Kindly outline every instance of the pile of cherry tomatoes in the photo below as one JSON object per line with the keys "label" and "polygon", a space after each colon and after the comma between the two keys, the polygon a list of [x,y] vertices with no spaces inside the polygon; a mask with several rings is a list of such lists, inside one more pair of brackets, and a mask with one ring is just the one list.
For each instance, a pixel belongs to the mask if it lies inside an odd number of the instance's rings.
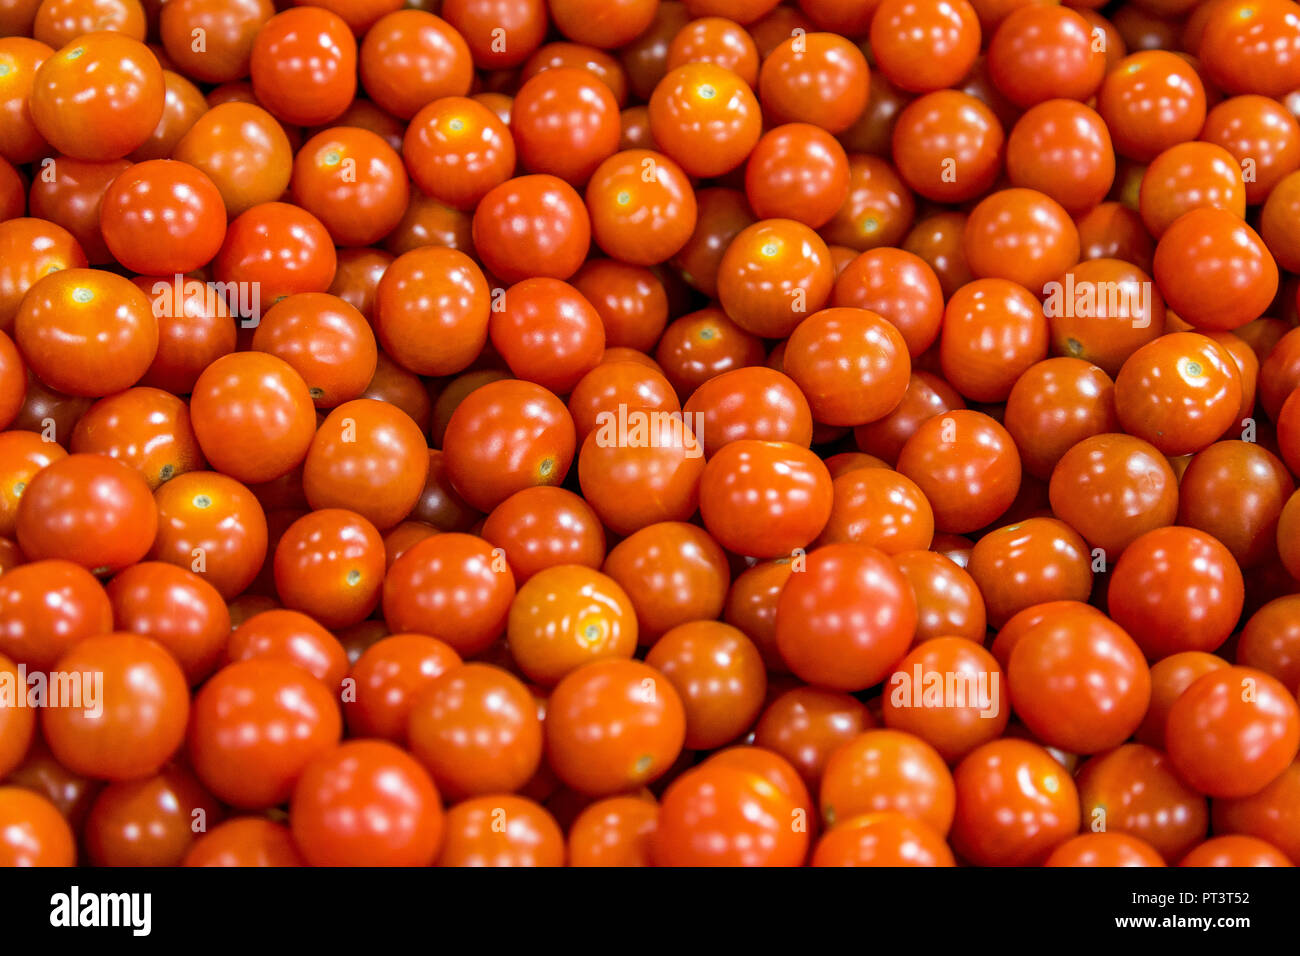
{"label": "pile of cherry tomatoes", "polygon": [[5,0],[0,5],[0,865],[1300,865],[1300,335],[1300,5],[1285,0],[488,0]]}

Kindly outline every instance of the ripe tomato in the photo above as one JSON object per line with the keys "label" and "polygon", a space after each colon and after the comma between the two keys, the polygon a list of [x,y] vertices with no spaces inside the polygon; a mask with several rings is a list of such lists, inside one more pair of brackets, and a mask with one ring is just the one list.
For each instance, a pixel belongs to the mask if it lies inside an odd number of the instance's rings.
{"label": "ripe tomato", "polygon": [[727,315],[746,331],[755,335],[772,338],[789,336],[808,314],[818,312],[830,297],[835,277],[826,243],[809,227],[793,220],[775,219],[760,221],[742,230],[732,240],[719,264],[717,279],[719,300]]}
{"label": "ripe tomato", "polygon": [[535,174],[513,178],[489,190],[480,201],[473,215],[473,244],[484,265],[494,275],[507,282],[538,276],[567,280],[574,274],[587,256],[591,235],[591,224],[587,210],[580,196],[568,183],[551,175]]}
{"label": "ripe tomato", "polygon": [[565,857],[565,836],[548,810],[529,799],[508,794],[495,794],[461,801],[447,810],[443,823],[443,839],[437,862],[437,866],[552,867],[563,865]]}
{"label": "ripe tomato", "polygon": [[60,152],[79,160],[104,161],[122,158],[142,145],[153,132],[163,114],[165,91],[163,71],[152,51],[140,40],[117,32],[102,30],[80,35],[42,61],[32,81],[30,96],[30,117],[40,135]]}
{"label": "ripe tomato", "polygon": [[341,719],[333,691],[302,668],[285,660],[248,660],[230,664],[218,671],[195,696],[188,734],[188,752],[199,780],[224,803],[247,809],[270,807],[287,801],[302,770],[314,757],[334,750],[341,732]]}
{"label": "ripe tomato", "polygon": [[1295,799],[1300,782],[1300,764],[1292,763],[1280,776],[1258,793],[1247,797],[1214,800],[1212,816],[1216,833],[1243,834],[1266,840],[1287,855],[1293,865],[1300,856],[1300,819],[1297,815],[1297,804]]}
{"label": "ripe tomato", "polygon": [[236,626],[230,637],[226,651],[227,661],[253,660],[286,660],[302,668],[332,689],[338,689],[348,668],[346,653],[340,643],[316,621],[304,614],[280,608],[273,608],[250,616]]}
{"label": "ripe tomato", "polygon": [[185,163],[169,159],[154,159],[136,164],[118,175],[104,193],[100,206],[100,224],[106,248],[119,263],[135,272],[160,275],[185,274],[208,264],[221,248],[226,232],[226,211],[221,193],[204,172]]}
{"label": "ripe tomato", "polygon": [[1092,557],[1082,537],[1064,522],[1053,518],[1035,517],[990,531],[976,542],[967,569],[978,586],[987,609],[989,624],[999,628],[1018,612],[1034,605],[1061,600],[1087,602],[1092,590]]}
{"label": "ripe tomato", "polygon": [[705,381],[733,369],[763,364],[764,348],[761,340],[732,321],[721,308],[710,306],[675,319],[665,330],[654,353],[663,373],[673,385],[681,398],[686,399]]}
{"label": "ripe tomato", "polygon": [[481,103],[467,97],[447,96],[434,100],[415,114],[406,130],[402,144],[402,157],[415,184],[427,195],[454,208],[469,212],[493,188],[511,178],[516,164],[516,146],[510,128]]}
{"label": "ripe tomato", "polygon": [[663,634],[653,645],[645,662],[666,676],[681,696],[685,712],[686,728],[685,747],[696,750],[711,750],[737,739],[750,728],[762,708],[767,684],[762,658],[752,641],[737,628],[717,621],[701,620],[677,626]]}
{"label": "ripe tomato", "polygon": [[22,764],[34,738],[36,727],[37,710],[25,705],[28,692],[25,669],[20,673],[19,665],[0,653],[0,673],[6,686],[15,690],[6,694],[6,704],[0,711],[0,774],[7,778],[11,772]]}
{"label": "ripe tomato", "polygon": [[710,763],[687,772],[672,783],[664,794],[654,839],[653,856],[658,866],[798,866],[804,861],[810,839],[805,828],[796,826],[798,807],[772,783],[758,773],[737,767]]}
{"label": "ripe tomato", "polygon": [[1115,399],[1119,421],[1128,433],[1151,442],[1159,450],[1171,456],[1194,453],[1209,445],[1233,425],[1242,402],[1242,379],[1237,365],[1223,347],[1207,336],[1194,333],[1171,333],[1145,345],[1126,360],[1115,382]]}
{"label": "ripe tomato", "polygon": [[407,736],[412,754],[425,766],[442,792],[452,799],[519,790],[536,773],[541,759],[543,738],[537,705],[527,687],[511,674],[489,664],[471,663],[452,667],[429,682],[411,701]]}
{"label": "ripe tomato", "polygon": [[939,834],[946,835],[952,823],[955,797],[952,776],[940,755],[928,744],[911,734],[893,730],[870,730],[842,745],[831,754],[821,780],[819,804],[824,821],[830,827],[863,814],[875,812],[898,812],[924,823]]}
{"label": "ripe tomato", "polygon": [[1191,849],[1205,839],[1208,827],[1208,812],[1205,798],[1182,782],[1164,751],[1142,744],[1130,743],[1094,757],[1084,763],[1076,777],[1084,823],[1092,830],[1129,835],[1141,839],[1170,864],[1177,862]]}
{"label": "ripe tomato", "polygon": [[1047,618],[1027,629],[1011,649],[1006,675],[1012,707],[1032,733],[1046,744],[1073,753],[1097,753],[1127,741],[1143,720],[1151,695],[1151,675],[1137,643],[1119,626],[1098,614],[1080,611]]}
{"label": "ripe tomato", "polygon": [[939,346],[939,360],[945,379],[965,397],[974,401],[991,402],[1007,400],[1013,389],[1027,370],[1047,357],[1050,325],[1036,296],[1023,286],[1003,278],[982,278],[964,285],[950,296],[942,314],[942,333]]}
{"label": "ripe tomato", "polygon": [[416,634],[397,634],[383,637],[366,648],[353,662],[349,676],[356,683],[355,699],[343,701],[348,730],[356,737],[379,737],[399,744],[406,743],[410,710],[422,691],[436,678],[461,663],[460,657],[448,644],[435,638]]}
{"label": "ripe tomato", "polygon": [[0,866],[27,866],[72,867],[76,862],[76,840],[68,823],[55,805],[44,797],[20,786],[0,786],[0,858]]}
{"label": "ripe tomato", "polygon": [[499,299],[489,321],[488,331],[492,344],[505,360],[516,377],[539,384],[558,394],[568,394],[585,375],[600,363],[605,347],[604,331],[599,314],[575,288],[560,280],[541,277],[526,279],[510,287]]}
{"label": "ripe tomato", "polygon": [[15,528],[18,544],[32,561],[55,558],[74,562],[96,573],[118,571],[147,555],[159,524],[149,486],[138,471],[104,454],[75,454],[60,458],[36,473],[22,495],[17,510]]}
{"label": "ripe tomato", "polygon": [[932,504],[936,530],[952,533],[965,533],[988,525],[1004,513],[1015,499],[1020,487],[1021,471],[1020,457],[1010,436],[1003,427],[987,415],[971,410],[958,409],[935,416],[921,424],[903,446],[898,457],[898,471],[916,483]]}
{"label": "ripe tomato", "polygon": [[985,744],[967,755],[952,774],[957,795],[951,842],[957,854],[974,865],[1040,865],[1056,847],[1078,832],[1080,812],[1076,787],[1067,770],[1045,749],[1027,741],[1007,738]]}
{"label": "ripe tomato", "polygon": [[325,124],[339,116],[351,101],[356,89],[357,45],[348,26],[340,17],[326,9],[314,6],[293,8],[276,14],[261,27],[252,46],[249,63],[253,91],[258,102],[283,122],[309,126]]}
{"label": "ripe tomato", "polygon": [[649,99],[649,121],[653,141],[691,176],[715,177],[734,169],[744,161],[760,138],[762,115],[753,91],[735,72],[713,63],[691,62],[671,70],[659,81]]}
{"label": "ripe tomato", "polygon": [[315,756],[304,766],[295,785],[289,809],[289,820],[295,843],[311,866],[428,866],[434,862],[442,840],[443,818],[440,795],[430,777],[414,758],[390,743],[379,741],[349,741]]}
{"label": "ripe tomato", "polygon": [[158,324],[147,297],[131,281],[110,272],[80,268],[59,268],[33,284],[25,295],[14,319],[14,339],[30,370],[51,388],[68,394],[98,397],[126,389],[138,382],[154,361],[159,339]]}
{"label": "ripe tomato", "polygon": [[50,46],[40,41],[21,35],[24,31],[15,24],[13,30],[6,25],[3,31],[5,36],[0,39],[0,61],[5,67],[0,82],[0,90],[3,94],[3,107],[0,111],[0,154],[13,164],[23,164],[39,159],[50,146],[34,124],[29,105],[36,72],[46,59],[55,52]]}
{"label": "ripe tomato", "polygon": [[89,861],[96,866],[178,866],[205,827],[219,822],[224,814],[219,804],[197,781],[192,773],[179,767],[169,767],[152,777],[111,783],[96,797],[85,822],[85,840]]}
{"label": "ripe tomato", "polygon": [[813,228],[820,228],[832,219],[840,209],[849,193],[850,163],[842,145],[825,130],[807,123],[790,123],[771,130],[761,138],[747,160],[745,175],[745,193],[752,207],[761,219],[780,218],[795,219]]}
{"label": "ripe tomato", "polygon": [[409,197],[408,177],[399,154],[378,135],[367,130],[343,126],[320,132],[302,145],[294,160],[290,193],[298,205],[318,218],[339,246],[366,246],[380,240],[396,227],[406,211]]}
{"label": "ripe tomato", "polygon": [[1169,755],[1178,774],[1198,791],[1214,797],[1245,797],[1260,791],[1281,774],[1294,759],[1300,742],[1300,708],[1287,688],[1270,675],[1245,667],[1235,666],[1214,670],[1199,677],[1175,700],[1169,712],[1165,739]]}
{"label": "ripe tomato", "polygon": [[90,262],[98,266],[110,262],[112,256],[103,239],[100,222],[100,204],[105,193],[118,176],[133,164],[126,159],[97,162],[80,160],[69,157],[58,157],[53,160],[55,174],[49,177],[39,176],[33,179],[29,200],[31,214],[50,223],[57,224],[72,234]]}
{"label": "ripe tomato", "polygon": [[[1114,181],[1116,168],[1111,136],[1106,124],[1094,109],[1069,99],[1055,99],[1037,104],[1022,114],[1008,136],[1006,147],[1007,175],[1013,186],[1040,191],[1062,205],[1071,214],[1077,216],[1087,213],[1105,199]],[[1081,248],[1085,248],[1082,221],[1075,220],[1080,229]]]}
{"label": "ripe tomato", "polygon": [[961,202],[983,195],[995,182],[1001,170],[1005,137],[1002,126],[993,111],[976,97],[957,90],[938,90],[915,99],[899,113],[891,141],[892,158],[904,183],[921,196],[937,202]]}
{"label": "ripe tomato", "polygon": [[564,405],[549,391],[533,383],[508,379],[488,383],[470,393],[456,408],[448,422],[443,442],[447,474],[458,493],[472,505],[485,513],[522,488],[545,484],[560,484],[567,474],[573,457],[575,437],[572,419]]}
{"label": "ripe tomato", "polygon": [[165,648],[180,664],[190,685],[198,685],[217,668],[226,649],[232,628],[229,610],[221,595],[212,585],[190,570],[158,561],[145,561],[133,565],[118,573],[105,588],[112,607],[113,624],[117,629],[153,639]]}
{"label": "ripe tomato", "polygon": [[328,233],[319,220],[304,210],[286,203],[266,202],[251,206],[229,224],[224,244],[213,263],[214,277],[238,294],[241,304],[246,298],[254,304],[253,314],[243,316],[252,319],[260,318],[260,302],[274,302],[284,296],[300,292],[325,292],[333,281],[338,259]]}
{"label": "ripe tomato", "polygon": [[267,524],[265,514],[258,500],[248,488],[231,478],[214,472],[188,472],[158,487],[154,495],[157,512],[157,533],[149,557],[189,569],[211,584],[227,600],[236,597],[254,580],[263,564],[267,551]]}
{"label": "ripe tomato", "polygon": [[392,404],[371,399],[357,399],[336,407],[318,428],[307,451],[303,466],[303,490],[312,509],[349,507],[382,531],[392,527],[410,515],[424,488],[429,466],[428,448],[422,433],[408,415]]}
{"label": "ripe tomato", "polygon": [[468,94],[474,77],[470,50],[461,34],[444,20],[423,9],[409,10],[399,9],[384,16],[367,31],[360,49],[360,80],[370,98],[385,111],[401,119],[409,119],[427,104],[445,96],[464,96]]}
{"label": "ripe tomato", "polygon": [[821,544],[850,542],[868,545],[891,555],[904,551],[928,549],[933,539],[933,512],[921,490],[909,479],[887,468],[857,468],[841,475],[832,482],[832,506],[829,518],[818,539]]}
{"label": "ripe tomato", "polygon": [[1133,541],[1125,550],[1115,566],[1108,593],[1107,609],[1116,622],[1133,634],[1147,657],[1154,660],[1182,651],[1215,651],[1235,629],[1244,602],[1244,584],[1240,569],[1225,547],[1208,534],[1183,527],[1169,527],[1149,531]]}
{"label": "ripe tomato", "polygon": [[216,866],[229,867],[304,867],[305,862],[294,843],[290,829],[282,824],[258,817],[240,817],[221,824],[196,839],[183,860],[183,866],[196,867]]}
{"label": "ripe tomato", "polygon": [[1128,435],[1107,433],[1084,439],[1064,454],[1052,472],[1049,490],[1053,512],[1083,536],[1088,543],[1115,558],[1135,539],[1146,532],[1172,524],[1177,516],[1178,502],[1177,481],[1165,457],[1155,448],[1140,439]]}
{"label": "ripe tomato", "polygon": [[832,133],[839,133],[851,126],[865,110],[869,88],[870,73],[866,60],[859,48],[842,36],[819,32],[804,32],[790,36],[767,55],[760,70],[758,89],[766,118],[779,124],[797,120],[812,123]]}
{"label": "ripe tomato", "polygon": [[559,67],[537,73],[521,84],[514,98],[511,110],[510,128],[521,164],[530,172],[554,175],[573,185],[584,184],[600,164],[618,149],[620,128],[618,104],[608,87],[588,71],[572,67]]}
{"label": "ripe tomato", "polygon": [[890,867],[913,866],[956,866],[952,853],[944,839],[923,823],[900,813],[881,812],[866,814],[849,819],[827,832],[817,844],[810,862],[811,866],[875,866]]}
{"label": "ripe tomato", "polygon": [[1279,867],[1292,865],[1284,854],[1271,844],[1255,837],[1237,835],[1218,836],[1206,841],[1182,859],[1179,866],[1204,867],[1253,867],[1258,866]]}
{"label": "ripe tomato", "polygon": [[310,390],[300,374],[287,361],[261,351],[236,353],[220,357],[206,368],[195,383],[191,403],[194,430],[206,458],[219,471],[246,483],[266,482],[289,473],[304,461],[316,430],[315,409]]}
{"label": "ripe tomato", "polygon": [[[824,529],[832,512],[832,483],[824,464],[809,450],[788,442],[770,442],[747,439],[728,443],[710,459],[699,481],[700,514],[709,533],[725,548],[737,554],[759,557],[781,557],[808,546]],[[763,509],[762,519],[756,522],[755,505]]]}
{"label": "ripe tomato", "polygon": [[696,512],[705,464],[702,445],[682,416],[629,410],[627,428],[618,425],[618,416],[613,415],[586,436],[579,453],[578,476],[584,497],[606,526],[615,533],[627,535],[660,521],[685,521]]}
{"label": "ripe tomato", "polygon": [[658,803],[638,797],[612,797],[591,803],[579,815],[570,828],[567,840],[569,866],[579,867],[610,867],[653,866],[652,852],[659,812]]}
{"label": "ripe tomato", "polygon": [[805,568],[792,574],[780,596],[776,616],[777,640],[781,655],[799,678],[828,688],[855,691],[874,685],[886,676],[911,645],[916,626],[916,604],[911,587],[885,554],[865,545],[848,543],[824,545],[807,556]]}
{"label": "ripe tomato", "polygon": [[697,222],[697,203],[686,173],[668,156],[646,149],[626,149],[609,157],[594,170],[586,189],[586,201],[594,240],[606,254],[624,263],[647,266],[664,262],[679,252],[690,238]]}
{"label": "ripe tomato", "polygon": [[168,392],[152,388],[132,388],[100,400],[79,419],[73,431],[69,447],[73,453],[106,455],[130,465],[143,475],[152,490],[179,474],[202,468],[205,463],[190,421],[189,409],[183,400]]}
{"label": "ripe tomato", "polygon": [[593,797],[628,791],[663,776],[680,754],[685,734],[685,715],[681,698],[669,680],[656,669],[636,661],[609,659],[587,663],[567,675],[556,687],[548,700],[545,725],[547,756],[553,770],[566,785]]}
{"label": "ripe tomato", "polygon": [[1218,208],[1196,208],[1180,216],[1161,235],[1155,251],[1154,276],[1167,303],[1186,321],[1201,330],[1231,330],[1260,317],[1271,303],[1278,286],[1278,268],[1258,234],[1233,213]]}
{"label": "ripe tomato", "polygon": [[512,659],[529,679],[545,686],[553,685],[585,663],[610,657],[631,658],[637,646],[637,615],[625,591],[615,580],[595,570],[577,565],[561,564],[542,569],[521,586],[510,607],[507,634]]}
{"label": "ripe tomato", "polygon": [[862,308],[832,308],[816,311],[790,331],[783,363],[786,372],[806,395],[814,418],[822,424],[855,426],[877,421],[894,411],[901,402],[910,382],[911,366],[907,343],[896,327],[879,314]]}
{"label": "ripe tomato", "polygon": [[[162,45],[168,57],[188,76],[206,83],[223,83],[248,77],[252,50],[257,35],[276,12],[271,0],[178,0],[168,1],[159,12],[158,26]],[[205,40],[202,50],[194,49],[195,30],[201,30]]]}
{"label": "ripe tomato", "polygon": [[111,633],[83,639],[60,657],[54,666],[59,672],[82,675],[81,700],[60,700],[60,706],[48,707],[41,712],[43,736],[58,761],[73,772],[108,780],[127,780],[154,775],[183,744],[190,705],[188,684],[177,661],[157,642],[129,633]]}
{"label": "ripe tomato", "polygon": [[464,657],[486,650],[505,630],[509,609],[516,592],[514,577],[507,562],[485,540],[465,533],[437,534],[414,545],[392,564],[384,580],[382,602],[384,618],[392,633],[418,632],[442,639]]}

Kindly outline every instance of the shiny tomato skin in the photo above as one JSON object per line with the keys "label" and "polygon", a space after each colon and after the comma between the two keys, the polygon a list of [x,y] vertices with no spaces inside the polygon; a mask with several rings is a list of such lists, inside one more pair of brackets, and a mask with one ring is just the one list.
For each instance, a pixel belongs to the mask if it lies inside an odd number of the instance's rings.
{"label": "shiny tomato skin", "polygon": [[392,527],[410,515],[424,488],[429,466],[428,448],[422,432],[409,416],[392,404],[371,399],[357,399],[334,408],[315,432],[303,462],[303,490],[312,508],[351,508],[381,531]]}
{"label": "shiny tomato skin", "polygon": [[1184,857],[1178,866],[1203,867],[1283,867],[1292,865],[1281,851],[1265,840],[1255,837],[1234,834],[1218,836],[1206,841]]}
{"label": "shiny tomato skin", "polygon": [[165,561],[197,572],[229,601],[242,593],[259,573],[267,551],[268,533],[265,514],[255,495],[245,486],[231,478],[214,472],[188,472],[161,485],[154,495],[158,518],[158,533],[150,553],[151,559]]}
{"label": "shiny tomato skin", "polygon": [[75,865],[77,856],[76,841],[71,828],[57,807],[42,795],[20,786],[0,786],[0,833],[4,834],[0,842],[0,866],[31,866],[70,867]]}
{"label": "shiny tomato skin", "polygon": [[[325,292],[333,281],[337,266],[337,252],[327,230],[319,220],[305,210],[284,202],[268,201],[252,205],[232,220],[227,228],[225,241],[212,264],[213,276],[220,283],[247,283],[244,294],[258,293],[256,304],[260,308],[284,296],[302,292]],[[260,311],[253,315],[241,315],[245,320],[260,317]]]}
{"label": "shiny tomato skin", "polygon": [[293,840],[291,832],[287,826],[260,817],[238,817],[221,824],[202,835],[193,843],[182,864],[188,867],[220,866],[225,867],[298,867],[306,865]]}
{"label": "shiny tomato skin", "polygon": [[31,560],[57,558],[73,561],[96,573],[121,570],[146,555],[152,544],[158,521],[148,483],[137,470],[113,458],[98,454],[73,454],[49,464],[33,478],[21,498],[16,517],[16,537],[24,553]]}
{"label": "shiny tomato skin", "polygon": [[[700,480],[700,507],[704,525],[718,542],[735,553],[757,557],[780,557],[807,546],[823,530],[831,513],[832,484],[825,466],[811,451],[789,442],[768,442],[746,439],[725,444],[709,461]],[[755,522],[755,506],[763,509],[763,520]]]}
{"label": "shiny tomato skin", "polygon": [[147,296],[126,278],[106,271],[78,268],[63,268],[50,272],[31,286],[17,311],[13,326],[14,340],[32,372],[51,388],[72,395],[100,397],[129,387],[139,381],[153,362],[158,346],[158,324]]}
{"label": "shiny tomato skin", "polygon": [[305,460],[315,432],[315,408],[309,388],[299,373],[285,360],[263,352],[229,353],[208,366],[196,381],[191,401],[191,411],[196,435],[212,467],[246,484],[269,481],[289,473]]}
{"label": "shiny tomato skin", "polygon": [[443,640],[465,657],[485,650],[504,632],[510,605],[517,589],[508,562],[483,539],[463,533],[437,534],[414,545],[393,563],[384,581],[382,604],[384,619],[393,633],[420,632]]}
{"label": "shiny tomato skin", "polygon": [[318,7],[298,7],[274,15],[259,32],[251,50],[250,69],[252,86],[258,101],[282,122],[311,126],[326,124],[339,116],[351,101],[356,89],[357,44],[347,24],[334,13]]}
{"label": "shiny tomato skin", "polygon": [[379,741],[349,741],[312,759],[303,769],[294,788],[289,810],[289,821],[298,847],[309,864],[319,866],[431,866],[441,844],[443,820],[441,798],[431,778],[413,757],[390,743]]}
{"label": "shiny tomato skin", "polygon": [[664,774],[680,754],[685,734],[685,715],[681,698],[666,677],[652,667],[636,661],[610,659],[591,662],[568,674],[557,686],[548,700],[545,728],[548,759],[553,770],[569,786],[591,796],[603,796],[627,791],[648,783]]}
{"label": "shiny tomato skin", "polygon": [[260,809],[282,804],[292,796],[294,784],[305,766],[317,755],[331,751],[340,738],[342,723],[334,692],[298,665],[281,660],[250,660],[229,664],[216,673],[195,696],[188,734],[188,754],[199,780],[224,803],[245,809]]}
{"label": "shiny tomato skin", "polygon": [[1187,852],[1205,839],[1209,822],[1206,799],[1178,778],[1168,757],[1161,749],[1131,742],[1085,761],[1076,776],[1083,816],[1088,827],[1104,826],[1107,832],[1125,833],[1141,839],[1151,846],[1171,865],[1184,857]]}
{"label": "shiny tomato skin", "polygon": [[1022,476],[1020,456],[1011,437],[997,421],[975,410],[957,409],[926,420],[904,444],[898,459],[898,471],[915,482],[930,501],[934,511],[936,530],[961,534],[986,526],[1007,511],[1018,493]]}
{"label": "shiny tomato skin", "polygon": [[186,163],[168,159],[155,159],[139,163],[118,175],[103,195],[100,207],[100,223],[105,244],[115,260],[133,272],[169,275],[189,273],[209,263],[220,249],[226,232],[226,209],[220,193],[208,175]]}
{"label": "shiny tomato skin", "polygon": [[922,822],[894,812],[878,812],[851,818],[828,831],[817,844],[810,861],[810,866],[878,866],[882,867],[931,866],[947,867],[956,865],[952,852],[943,838]]}
{"label": "shiny tomato skin", "polygon": [[1024,866],[1041,864],[1058,845],[1078,833],[1080,814],[1076,788],[1068,772],[1047,750],[1027,741],[1007,738],[986,744],[969,754],[955,769],[956,807],[952,836],[953,849],[963,859],[980,866]]}
{"label": "shiny tomato skin", "polygon": [[776,616],[777,643],[782,656],[796,675],[813,684],[839,690],[858,691],[876,684],[888,674],[910,646],[916,627],[916,602],[910,586],[886,554],[868,546],[859,544],[830,544],[809,553],[805,570],[792,575],[779,600]]}
{"label": "shiny tomato skin", "polygon": [[1273,677],[1250,668],[1235,666],[1207,672],[1194,681],[1170,708],[1165,743],[1176,770],[1195,789],[1213,797],[1244,797],[1260,791],[1285,770],[1295,757],[1300,741],[1300,708],[1293,693]]}
{"label": "shiny tomato skin", "polygon": [[808,833],[792,826],[793,815],[799,809],[769,781],[755,773],[732,766],[710,765],[690,770],[671,784],[664,796],[654,840],[654,857],[658,866],[801,866],[808,848]]}
{"label": "shiny tomato skin", "polygon": [[0,577],[0,607],[4,612],[0,617],[0,652],[15,661],[35,669],[48,670],[68,650],[84,639],[109,632],[114,624],[112,607],[99,582],[81,566],[68,561],[55,559],[32,561],[10,570]]}
{"label": "shiny tomato skin", "polygon": [[356,684],[355,700],[344,701],[344,713],[351,736],[379,738],[402,744],[406,742],[411,708],[421,692],[436,678],[461,663],[460,656],[446,643],[435,638],[416,634],[393,634],[382,637],[363,651],[352,663],[349,676]]}
{"label": "shiny tomato skin", "polygon": [[487,664],[472,662],[451,668],[428,683],[412,702],[406,729],[411,752],[430,773],[442,793],[454,800],[494,793],[513,792],[523,787],[537,771],[542,756],[543,734],[537,703],[525,685],[510,673]]}
{"label": "shiny tomato skin", "polygon": [[590,218],[579,194],[563,180],[547,174],[532,174],[511,179],[491,189],[479,202],[473,216],[473,240],[475,249],[488,271],[508,283],[535,276],[568,279],[577,271],[586,257],[591,239]]}
{"label": "shiny tomato skin", "polygon": [[148,140],[163,113],[165,90],[163,71],[151,50],[138,40],[116,32],[98,31],[82,34],[44,60],[35,75],[30,96],[30,114],[37,130],[58,151],[78,159],[104,161],[122,158]]}
{"label": "shiny tomato skin", "polygon": [[575,435],[572,417],[558,397],[535,383],[506,379],[485,384],[470,393],[456,408],[448,421],[442,444],[448,476],[454,488],[470,505],[487,513],[515,492],[536,485],[559,485],[564,481],[574,457]]}
{"label": "shiny tomato skin", "polygon": [[19,665],[0,653],[0,672],[6,685],[16,689],[16,694],[0,711],[0,775],[7,777],[12,771],[23,763],[34,737],[37,725],[37,709],[17,704],[26,704],[26,673],[18,670]]}
{"label": "shiny tomato skin", "polygon": [[101,675],[94,680],[102,697],[100,706],[46,708],[42,713],[42,727],[45,739],[59,762],[73,772],[108,780],[129,780],[154,775],[177,751],[183,743],[190,710],[189,687],[180,666],[162,646],[147,638],[120,632],[88,638],[68,650],[54,665],[59,671]]}
{"label": "shiny tomato skin", "polygon": [[1106,604],[1111,617],[1133,635],[1149,659],[1156,660],[1183,651],[1215,652],[1236,628],[1244,602],[1244,581],[1237,563],[1224,546],[1209,534],[1177,526],[1153,530],[1132,541],[1114,567]]}
{"label": "shiny tomato skin", "polygon": [[193,571],[162,562],[144,561],[122,570],[109,582],[106,591],[112,604],[114,625],[118,629],[151,638],[166,648],[178,661],[191,685],[197,685],[217,668],[230,636],[231,626],[229,610],[220,593]]}

